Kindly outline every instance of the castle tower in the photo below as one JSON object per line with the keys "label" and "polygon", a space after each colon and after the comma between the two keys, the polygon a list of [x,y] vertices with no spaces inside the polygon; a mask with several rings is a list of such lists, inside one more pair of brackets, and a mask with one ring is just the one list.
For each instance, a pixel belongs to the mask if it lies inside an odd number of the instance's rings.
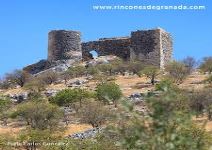
{"label": "castle tower", "polygon": [[160,28],[156,28],[158,29],[146,30],[139,30],[131,33],[131,50],[130,54],[131,60],[139,60],[145,63],[145,64],[157,66],[163,69],[168,62],[171,61],[172,57],[172,50],[173,52],[172,44],[172,40],[171,35],[164,30]]}
{"label": "castle tower", "polygon": [[53,61],[69,59],[76,58],[76,57],[81,59],[81,54],[82,56],[81,49],[81,33],[77,31],[58,30],[53,30],[49,32],[48,37],[48,61]]}

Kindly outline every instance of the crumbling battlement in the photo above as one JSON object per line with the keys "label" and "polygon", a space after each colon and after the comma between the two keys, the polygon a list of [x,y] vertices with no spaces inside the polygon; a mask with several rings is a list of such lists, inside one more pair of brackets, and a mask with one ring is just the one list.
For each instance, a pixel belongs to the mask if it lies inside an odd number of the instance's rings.
{"label": "crumbling battlement", "polygon": [[172,44],[172,40],[171,35],[162,29],[158,28],[159,29],[147,30],[140,30],[132,32],[130,37],[110,38],[103,38],[96,41],[82,43],[82,58],[85,60],[89,59],[90,54],[88,53],[92,50],[96,50],[99,55],[115,55],[124,59],[125,60],[139,60],[147,64],[158,66],[158,67],[163,68],[172,58],[172,50],[173,52]]}
{"label": "crumbling battlement", "polygon": [[172,50],[173,52],[172,43],[172,39],[170,34],[161,28],[149,30],[139,30],[131,32],[130,36],[126,37],[105,38],[101,38],[96,41],[92,41],[81,43],[81,33],[77,31],[59,30],[53,30],[49,32],[48,37],[48,59],[31,65],[24,68],[33,74],[46,69],[52,66],[57,62],[63,60],[87,60],[91,58],[90,50],[91,51],[95,50],[99,56],[110,55],[114,55],[119,57],[125,60],[138,60],[150,65],[154,65],[160,67],[162,70],[166,64],[172,59]]}

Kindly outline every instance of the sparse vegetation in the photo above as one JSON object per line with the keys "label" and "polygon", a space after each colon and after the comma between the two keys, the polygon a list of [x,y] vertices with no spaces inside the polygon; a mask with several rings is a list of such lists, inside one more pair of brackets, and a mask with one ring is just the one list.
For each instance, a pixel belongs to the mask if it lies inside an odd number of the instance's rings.
{"label": "sparse vegetation", "polygon": [[202,72],[206,73],[207,71],[210,75],[212,72],[212,57],[205,57],[204,59],[203,57],[203,62],[201,63],[199,68],[200,68]]}
{"label": "sparse vegetation", "polygon": [[180,62],[174,61],[172,62],[171,62],[166,66],[165,71],[168,72],[169,77],[176,83],[182,83],[183,80],[189,75],[189,71],[187,67],[185,66],[186,65]]}
{"label": "sparse vegetation", "polygon": [[86,74],[86,68],[83,66],[79,65],[77,66],[71,67],[66,71],[67,75],[69,75],[71,77],[77,77],[82,76]]}
{"label": "sparse vegetation", "polygon": [[101,104],[102,103],[96,102],[89,102],[91,103],[87,103],[87,105],[86,105],[80,110],[81,122],[84,123],[91,124],[93,128],[95,127],[99,127],[103,125],[107,121],[111,119],[112,115],[109,109]]}
{"label": "sparse vegetation", "polygon": [[6,74],[6,77],[5,77],[7,81],[8,82],[15,85],[19,85],[19,86],[23,87],[26,82],[30,80],[31,76],[30,74],[25,71],[21,70],[16,70],[11,73]]}
{"label": "sparse vegetation", "polygon": [[108,103],[113,102],[116,108],[117,106],[118,100],[121,98],[122,94],[122,93],[119,86],[116,84],[112,82],[104,82],[106,83],[102,83],[98,85],[97,84],[96,92],[97,90],[97,95],[98,99],[106,103]]}
{"label": "sparse vegetation", "polygon": [[29,124],[31,128],[36,129],[44,130],[45,129],[51,129],[56,128],[60,118],[62,117],[62,113],[61,111],[57,106],[43,102],[39,102],[41,101],[37,102],[28,102],[18,105],[16,110],[11,114],[11,117],[14,118],[20,117],[24,119],[26,122],[28,126]]}
{"label": "sparse vegetation", "polygon": [[184,58],[182,62],[184,63],[187,68],[189,73],[193,73],[192,72],[195,68],[197,65],[197,60],[196,62],[195,58],[189,56],[185,58]]}
{"label": "sparse vegetation", "polygon": [[12,103],[9,98],[5,97],[0,97],[0,121],[2,121],[2,123],[5,127],[7,125],[7,121],[9,117],[9,110],[11,107]]}
{"label": "sparse vegetation", "polygon": [[[35,77],[33,78],[24,85],[24,89],[25,88],[33,92],[40,92],[44,90],[46,86],[46,82],[45,82],[43,77]],[[51,81],[53,82],[52,78]]]}
{"label": "sparse vegetation", "polygon": [[144,74],[147,78],[149,78],[151,80],[151,84],[154,85],[155,83],[155,78],[159,75],[159,71],[158,67],[152,66],[148,66],[146,67],[141,71],[138,73],[140,77],[141,76]]}
{"label": "sparse vegetation", "polygon": [[172,88],[168,88],[171,86],[163,83],[163,87],[161,84],[160,86],[162,90],[160,95],[156,96],[151,96],[147,97],[147,102],[150,109],[150,113],[145,117],[143,117],[136,113],[130,111],[131,117],[125,125],[118,127],[118,132],[121,139],[120,142],[123,149],[151,149],[156,150],[186,149],[197,150],[204,149],[208,149],[211,145],[211,138],[209,133],[195,125],[192,122],[190,113],[188,111],[188,104],[184,96],[179,93],[179,90],[175,91],[176,90]]}
{"label": "sparse vegetation", "polygon": [[74,88],[76,89],[66,89],[59,92],[54,97],[50,98],[50,102],[57,104],[59,106],[72,106],[70,105],[76,102],[79,102],[80,103],[80,107],[82,106],[82,102],[83,100],[95,97],[95,94],[87,90],[78,88]]}
{"label": "sparse vegetation", "polygon": [[43,84],[43,82],[46,84],[51,84],[57,81],[58,77],[58,74],[56,72],[50,71],[48,71],[38,76],[39,79],[41,84]]}
{"label": "sparse vegetation", "polygon": [[[14,146],[4,144],[7,137],[10,141],[34,143],[51,142],[65,142],[69,144],[65,145],[30,145],[17,147],[21,149],[36,149],[47,150],[74,149],[119,150],[132,149],[136,150],[141,149],[163,150],[182,149],[202,150],[209,149],[212,145],[211,141],[212,137],[208,131],[195,120],[193,116],[198,117],[195,119],[203,118],[210,123],[212,119],[212,102],[211,87],[211,75],[197,74],[197,76],[202,76],[198,83],[194,82],[193,71],[196,66],[196,61],[191,57],[187,57],[182,62],[174,61],[167,65],[165,69],[165,74],[160,74],[160,69],[154,66],[149,66],[137,61],[131,62],[122,61],[118,59],[104,64],[99,64],[85,67],[81,64],[77,64],[71,67],[65,72],[60,73],[46,72],[33,76],[26,74],[22,88],[18,83],[11,80],[13,76],[7,76],[6,80],[1,80],[1,94],[7,92],[7,96],[0,96],[0,120],[4,128],[18,126],[25,127],[14,136],[8,137],[0,136],[0,146],[7,150],[14,150]],[[66,133],[74,125],[79,126],[79,124],[96,131],[96,127],[102,129],[95,137],[78,140],[66,137],[76,132]],[[89,80],[78,88],[74,88],[74,86],[67,87],[66,83],[71,84],[75,77],[79,80]],[[27,98],[19,103],[14,100],[18,95],[13,95],[18,91],[19,93],[27,91]],[[198,88],[193,90],[182,87],[186,84]],[[146,84],[147,78],[140,78],[136,75],[147,77],[152,85]],[[130,98],[135,93],[142,93],[140,97]],[[202,67],[204,62],[199,67],[203,71]],[[139,100],[139,104],[133,102]],[[7,83],[4,88],[3,82]],[[211,72],[206,69],[204,72]],[[115,108],[109,105],[114,104]],[[15,72],[11,74],[21,74]],[[155,82],[156,77],[159,81]],[[139,84],[139,88],[135,86]],[[86,130],[83,127],[82,131]],[[65,83],[61,79],[65,80]],[[125,76],[121,75],[128,74]]]}

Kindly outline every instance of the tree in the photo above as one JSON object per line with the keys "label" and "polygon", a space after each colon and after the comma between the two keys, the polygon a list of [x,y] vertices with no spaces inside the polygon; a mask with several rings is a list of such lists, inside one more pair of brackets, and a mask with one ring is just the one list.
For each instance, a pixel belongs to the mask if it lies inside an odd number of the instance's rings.
{"label": "tree", "polygon": [[3,125],[7,126],[5,125],[7,125],[7,121],[9,117],[9,109],[11,108],[12,102],[6,97],[0,97],[0,120],[3,121]]}
{"label": "tree", "polygon": [[80,108],[82,106],[82,102],[83,100],[91,98],[95,96],[95,94],[87,90],[78,88],[74,88],[76,89],[65,89],[57,93],[56,96],[52,97],[50,100],[50,102],[54,103],[60,106],[69,106],[74,103],[77,102],[81,103],[80,104]]}
{"label": "tree", "polygon": [[56,72],[52,71],[48,71],[46,72],[45,72],[37,76],[39,78],[40,82],[44,82],[46,84],[51,84],[57,81],[58,79],[58,74]]}
{"label": "tree", "polygon": [[83,66],[73,66],[69,68],[67,70],[61,74],[62,78],[65,82],[66,85],[69,79],[70,80],[72,78],[78,77],[84,75],[85,73],[86,68]]}
{"label": "tree", "polygon": [[[120,139],[119,142],[124,149],[129,149],[140,150],[138,149],[165,150],[183,149],[192,150],[201,150],[208,149],[211,145],[211,137],[209,133],[197,126],[193,123],[191,115],[188,110],[189,104],[186,97],[179,89],[172,89],[173,86],[167,85],[163,83],[160,87],[161,90],[159,95],[150,95],[145,98],[148,106],[150,110],[145,117],[142,116],[136,112],[132,111],[127,111],[130,115],[127,120],[123,126],[118,126],[118,134]],[[119,119],[123,120],[122,118]]]}
{"label": "tree", "polygon": [[197,60],[196,62],[195,58],[189,56],[187,57],[185,59],[184,58],[182,62],[183,62],[188,69],[188,72],[191,73],[195,68],[197,64]]}
{"label": "tree", "polygon": [[165,67],[165,70],[173,81],[177,83],[182,83],[182,82],[188,75],[188,69],[183,63],[175,61],[171,62]]}
{"label": "tree", "polygon": [[203,115],[205,107],[204,103],[205,99],[205,95],[206,96],[202,90],[198,91],[193,91],[190,95],[190,99],[189,97],[190,101],[190,104],[191,110],[195,112],[197,118],[198,117],[200,116],[198,115]]}
{"label": "tree", "polygon": [[207,88],[204,89],[198,90],[193,91],[190,95],[190,104],[191,110],[195,112],[196,113],[196,117],[200,116],[198,115],[203,115],[205,111],[208,117],[208,120],[212,120],[212,96],[211,91],[212,89],[210,88],[205,89]]}
{"label": "tree", "polygon": [[90,66],[86,68],[86,70],[87,74],[91,75],[95,75],[94,76],[99,74],[99,72],[100,72],[98,68],[93,66]]}
{"label": "tree", "polygon": [[111,115],[110,110],[105,107],[100,104],[102,103],[95,102],[91,102],[89,103],[82,108],[80,112],[81,122],[91,124],[93,128],[95,127],[99,127],[105,123],[106,121],[110,119]]}
{"label": "tree", "polygon": [[98,85],[97,86],[96,90],[97,94],[97,98],[100,100],[105,101],[103,102],[108,102],[112,101],[114,104],[116,108],[117,106],[117,101],[121,98],[122,94],[120,87],[116,83],[112,82],[104,82],[106,83],[102,83]]}
{"label": "tree", "polygon": [[212,72],[212,57],[205,57],[204,59],[203,57],[203,62],[201,63],[199,68],[200,68],[202,72],[206,73],[207,71],[210,75]]}
{"label": "tree", "polygon": [[43,81],[43,78],[38,77],[34,77],[24,85],[24,89],[25,88],[31,91],[32,92],[40,92],[44,90],[46,86],[46,82]]}
{"label": "tree", "polygon": [[43,102],[34,102],[30,101],[32,102],[28,102],[18,105],[16,110],[11,114],[11,117],[14,118],[20,117],[24,119],[27,123],[29,125],[34,129],[41,129],[39,130],[51,129],[55,128],[59,122],[59,121],[61,118],[63,113],[62,112],[57,106]]}
{"label": "tree", "polygon": [[117,58],[113,60],[109,63],[112,65],[112,73],[115,73],[113,74],[118,73],[122,73],[122,72],[124,68],[124,66],[126,66],[123,60],[119,58]]}
{"label": "tree", "polygon": [[107,75],[110,75],[111,76],[113,72],[111,71],[113,71],[113,67],[112,64],[108,63],[106,64],[100,64],[96,66],[99,70]]}
{"label": "tree", "polygon": [[202,93],[204,96],[201,100],[203,101],[204,107],[206,111],[208,119],[209,120],[211,121],[212,119],[212,92],[211,94],[212,89],[210,88],[206,88],[208,89],[204,89],[203,88]]}
{"label": "tree", "polygon": [[26,82],[31,78],[31,75],[25,71],[21,70],[16,70],[11,73],[6,74],[6,80],[12,83],[12,84],[16,84],[22,87],[23,87]]}
{"label": "tree", "polygon": [[148,66],[146,67],[141,71],[138,73],[140,77],[143,73],[147,78],[149,78],[151,80],[151,84],[154,85],[155,83],[155,79],[159,74],[159,68],[155,66]]}
{"label": "tree", "polygon": [[208,120],[212,120],[212,95],[211,91],[212,89],[210,88],[205,89],[207,88],[204,89],[193,91],[191,95],[190,96],[190,104],[191,110],[195,112],[196,113],[196,117],[200,116],[198,115],[203,115],[204,111],[206,112],[208,119]]}
{"label": "tree", "polygon": [[86,74],[86,68],[84,66],[78,65],[79,66],[74,66],[69,68],[67,71],[68,74],[72,77],[77,77],[82,76]]}
{"label": "tree", "polygon": [[0,82],[0,89],[9,89],[11,86],[11,84],[6,80],[5,79],[1,79]]}
{"label": "tree", "polygon": [[137,74],[142,70],[144,69],[145,65],[143,62],[139,61],[130,61],[128,62],[127,63],[127,70],[133,73],[133,74]]}

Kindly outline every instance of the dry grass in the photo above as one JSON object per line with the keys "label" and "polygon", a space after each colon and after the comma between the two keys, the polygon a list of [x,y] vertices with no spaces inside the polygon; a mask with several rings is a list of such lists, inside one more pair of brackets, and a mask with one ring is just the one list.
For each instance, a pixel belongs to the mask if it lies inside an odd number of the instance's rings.
{"label": "dry grass", "polygon": [[[137,93],[146,92],[150,90],[154,89],[154,86],[146,83],[150,80],[144,77],[141,78],[135,75],[136,76],[116,76],[116,78],[115,82],[120,86],[124,96],[128,96],[132,94],[133,93]],[[194,74],[189,76],[179,87],[185,89],[200,89],[204,87],[205,85],[201,82],[204,81],[207,76],[197,73]],[[65,136],[75,133],[84,131],[85,130],[92,128],[90,125],[84,124],[69,124],[65,132]],[[17,135],[24,127],[15,127],[8,125],[10,126],[4,127],[0,126],[0,133],[3,134]],[[26,90],[22,88],[18,88],[14,89],[10,89],[5,91],[6,90],[1,91],[1,94],[7,95],[10,94],[17,94],[25,92]],[[49,89],[59,90],[67,88],[69,88],[63,84],[57,84],[55,85],[50,85],[46,88]],[[96,82],[92,80],[85,84],[85,88],[86,87],[90,89],[95,89],[97,83]],[[207,131],[212,131],[212,121],[208,121],[205,127]],[[199,118],[193,120],[197,122],[200,124],[200,125],[207,119],[203,117],[204,118]],[[84,79],[82,80],[86,79],[84,77],[82,78],[77,78],[79,79]],[[71,80],[75,80],[77,79],[73,79]]]}
{"label": "dry grass", "polygon": [[64,135],[65,136],[80,132],[83,132],[84,131],[92,128],[92,126],[87,124],[72,124],[68,125]]}
{"label": "dry grass", "polygon": [[0,126],[0,134],[4,134],[8,135],[15,136],[19,134],[21,130],[25,129],[25,127],[13,127],[9,125],[10,126]]}
{"label": "dry grass", "polygon": [[204,75],[199,73],[195,73],[189,76],[188,77],[181,85],[178,86],[181,88],[185,89],[189,89],[193,90],[192,89],[196,90],[199,89],[204,88],[205,84],[203,82],[207,77],[207,75]]}
{"label": "dry grass", "polygon": [[199,127],[203,127],[207,130],[205,131],[212,132],[212,121],[208,121],[207,117],[205,116],[201,117],[198,118],[194,117],[193,118],[194,122],[198,124],[199,125],[201,126]]}
{"label": "dry grass", "polygon": [[121,88],[124,96],[128,96],[134,93],[148,92],[146,91],[153,89],[154,87],[150,85],[151,86],[145,87],[143,86],[147,85],[146,83],[150,81],[144,77],[141,78],[135,75],[136,76],[127,76],[129,77],[122,76],[118,76],[116,77],[116,81],[115,81]]}
{"label": "dry grass", "polygon": [[2,94],[5,95],[10,95],[19,94],[27,91],[23,88],[19,87],[20,88],[10,89],[2,91]]}
{"label": "dry grass", "polygon": [[[66,128],[64,135],[65,136],[76,133],[85,131],[86,130],[91,129],[92,127],[91,125],[85,124],[69,124]],[[21,130],[25,129],[26,126],[16,127],[18,126],[9,125],[7,126],[0,126],[0,134],[7,134],[13,136],[17,135],[19,134]]]}

